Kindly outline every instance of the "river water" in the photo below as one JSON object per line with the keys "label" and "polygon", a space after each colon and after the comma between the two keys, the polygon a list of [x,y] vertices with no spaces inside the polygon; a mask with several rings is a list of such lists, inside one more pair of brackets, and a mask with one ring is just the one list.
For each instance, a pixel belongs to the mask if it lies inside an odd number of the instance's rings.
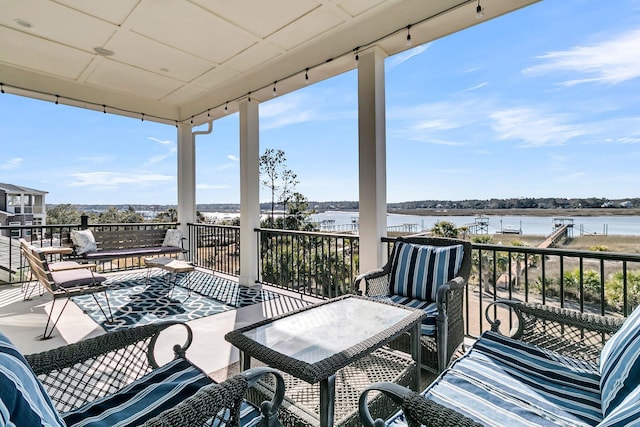
{"label": "river water", "polygon": [[[590,216],[562,217],[573,219],[574,235],[587,234],[633,235],[640,235],[640,216],[615,216]],[[483,220],[488,221],[488,231],[490,235],[506,230],[518,229],[525,235],[550,235],[553,230],[553,217],[527,216],[482,216]],[[387,214],[387,226],[401,226],[407,224],[413,224],[422,229],[429,229],[437,222],[442,220],[454,223],[457,227],[474,225],[479,217],[475,216],[431,216]],[[336,226],[347,226],[357,221],[359,212],[327,211],[310,216],[314,222],[333,221]]]}

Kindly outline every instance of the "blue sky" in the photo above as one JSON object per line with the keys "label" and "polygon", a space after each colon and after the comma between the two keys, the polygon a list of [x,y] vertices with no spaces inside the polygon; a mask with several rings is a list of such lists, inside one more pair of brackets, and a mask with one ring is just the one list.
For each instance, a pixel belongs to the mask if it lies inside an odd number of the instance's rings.
{"label": "blue sky", "polygon": [[[547,0],[524,9],[386,59],[387,147],[387,201],[392,202],[429,199],[449,200],[518,197],[639,197],[640,166],[640,1]],[[4,119],[0,131],[0,181],[48,191],[47,203],[176,204],[176,127],[3,94],[0,98],[0,113]],[[300,183],[296,189],[311,200],[358,200],[357,142],[357,73],[353,71],[260,104],[260,148],[282,149],[286,154],[288,167],[297,173]],[[197,203],[239,203],[239,171],[238,114],[215,121],[213,134],[197,137]],[[269,201],[268,191],[262,191],[261,201]]]}

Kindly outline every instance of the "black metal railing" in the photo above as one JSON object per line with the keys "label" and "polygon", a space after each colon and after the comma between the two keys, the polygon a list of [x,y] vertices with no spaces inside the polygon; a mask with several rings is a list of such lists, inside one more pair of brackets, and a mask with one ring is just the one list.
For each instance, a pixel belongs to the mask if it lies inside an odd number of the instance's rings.
{"label": "black metal railing", "polygon": [[262,228],[254,230],[259,234],[259,281],[304,294],[325,298],[329,298],[353,292],[353,280],[357,276],[358,268],[359,238],[353,235],[295,231]]}
{"label": "black metal railing", "polygon": [[[570,308],[593,313],[627,315],[640,303],[640,254],[618,253],[473,243],[472,248],[472,272],[466,293],[465,310],[465,324],[467,335],[476,336],[488,328],[484,315],[485,308],[494,300],[508,298]],[[258,236],[258,277],[260,282],[303,294],[324,298],[334,297],[353,291],[353,282],[359,273],[359,239],[354,235],[269,229],[254,229]],[[195,265],[230,275],[239,276],[240,227],[202,224],[189,224],[190,257]],[[0,226],[0,258],[2,281],[14,283],[27,279],[18,241],[8,236],[19,234],[35,245],[44,247],[65,244],[71,230],[80,229],[80,224],[48,226]],[[139,224],[91,224],[88,228],[100,230],[119,228],[176,227],[176,223],[143,223]],[[100,266],[102,271],[112,271],[137,267],[136,262],[107,262]],[[382,238],[389,254],[395,239]]]}
{"label": "black metal railing", "polygon": [[[23,238],[36,247],[71,246],[71,231],[86,228],[97,231],[112,230],[130,230],[165,229],[177,227],[178,223],[111,223],[109,224],[72,224],[40,226],[36,225],[14,226],[0,226],[0,283],[18,283],[32,279],[28,272],[27,262],[23,259],[20,249],[19,238]],[[110,272],[140,268],[141,264],[139,257],[125,257],[108,261],[98,261],[98,271],[105,272]],[[60,255],[51,255],[53,261],[59,260]]]}
{"label": "black metal railing", "polygon": [[238,276],[240,267],[240,226],[234,226],[215,225],[201,224],[196,224],[188,223],[191,260],[195,265],[230,275]]}
{"label": "black metal railing", "polygon": [[580,311],[604,315],[609,314],[627,316],[640,302],[640,254],[634,254],[549,248],[538,248],[474,243],[472,253],[472,272],[466,296],[465,318],[467,333],[475,337],[488,328],[484,316],[485,307],[492,301],[503,298],[513,299],[573,309]]}

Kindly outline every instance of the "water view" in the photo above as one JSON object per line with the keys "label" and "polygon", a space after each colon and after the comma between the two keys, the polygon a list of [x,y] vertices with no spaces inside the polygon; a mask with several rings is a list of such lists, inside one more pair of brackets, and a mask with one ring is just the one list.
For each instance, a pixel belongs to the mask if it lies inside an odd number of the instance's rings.
{"label": "water view", "polygon": [[[620,235],[640,235],[640,218],[636,216],[619,216],[596,216],[562,217],[573,219],[574,229],[574,235],[590,235],[597,234]],[[553,219],[558,217],[524,216],[492,216],[482,216],[483,220],[488,221],[488,234],[494,234],[503,231],[521,230],[522,234],[529,235],[549,235],[553,230]],[[421,230],[429,230],[436,222],[444,220],[452,222],[457,226],[472,226],[479,221],[480,216],[431,216],[387,214],[387,227],[394,227],[410,224]],[[336,227],[345,229],[358,221],[358,212],[328,211],[310,216],[314,222],[329,224],[333,223]]]}

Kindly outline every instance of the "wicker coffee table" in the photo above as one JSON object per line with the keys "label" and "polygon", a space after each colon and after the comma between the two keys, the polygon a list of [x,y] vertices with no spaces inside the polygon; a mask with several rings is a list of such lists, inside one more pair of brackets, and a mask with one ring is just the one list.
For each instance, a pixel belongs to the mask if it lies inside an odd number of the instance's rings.
{"label": "wicker coffee table", "polygon": [[[177,281],[177,273],[187,273],[194,271],[194,267],[192,263],[167,257],[155,257],[153,258],[144,258],[145,265],[147,268],[147,283],[149,282],[150,272],[152,268],[158,268],[167,272],[164,283],[169,284],[169,296],[171,297],[172,293]],[[188,274],[186,275],[188,295],[187,300],[191,294],[190,278]]]}
{"label": "wicker coffee table", "polygon": [[[414,390],[419,390],[419,372],[410,375],[410,371],[416,371],[420,357],[420,322],[424,315],[422,311],[351,295],[330,300],[229,332],[224,338],[240,350],[241,370],[249,369],[252,357],[287,374],[298,381],[290,380],[287,386],[287,397],[292,409],[307,414],[318,422],[306,423],[332,427],[336,418],[341,423],[353,417],[349,414],[357,410],[357,404],[350,408],[343,408],[343,396],[346,390],[352,389],[346,394],[359,395],[359,391],[371,382],[403,379]],[[412,333],[412,353],[410,358],[382,348],[386,344],[407,331]],[[342,396],[336,406],[336,396]],[[357,381],[363,383],[361,387],[356,386]]]}

